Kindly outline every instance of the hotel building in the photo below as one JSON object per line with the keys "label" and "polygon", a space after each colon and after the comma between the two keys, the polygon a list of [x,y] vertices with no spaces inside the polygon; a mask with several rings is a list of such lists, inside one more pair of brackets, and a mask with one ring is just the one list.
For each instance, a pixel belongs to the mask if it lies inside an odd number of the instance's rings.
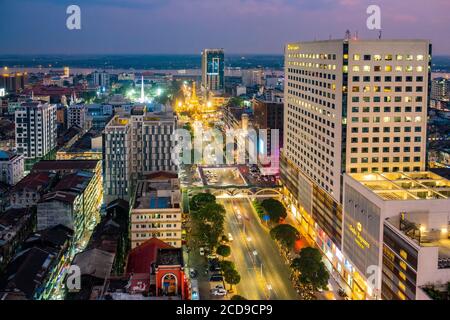
{"label": "hotel building", "polygon": [[389,300],[431,300],[430,288],[439,288],[445,285],[444,292],[450,279],[450,243],[448,231],[450,216],[449,206],[450,202],[450,181],[430,172],[398,173],[344,174],[344,209],[343,254],[351,260],[358,273],[367,278],[367,287],[361,288],[374,297]]}
{"label": "hotel building", "polygon": [[426,136],[427,112],[430,75],[431,45],[427,40],[331,40],[288,44],[285,53],[285,70],[284,145],[280,167],[286,202],[297,221],[324,252],[332,267],[336,269],[351,288],[356,298],[365,299],[374,293],[364,291],[363,280],[359,279],[352,261],[342,253],[343,231],[344,173],[356,174],[424,171],[426,166]]}

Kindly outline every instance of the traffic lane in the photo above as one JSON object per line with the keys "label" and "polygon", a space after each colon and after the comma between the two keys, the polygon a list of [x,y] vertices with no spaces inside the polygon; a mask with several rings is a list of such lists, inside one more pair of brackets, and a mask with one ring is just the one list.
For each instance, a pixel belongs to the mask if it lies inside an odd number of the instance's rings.
{"label": "traffic lane", "polygon": [[234,207],[231,201],[222,200],[221,202],[224,206],[227,212],[226,219],[226,232],[231,234],[234,240],[230,243],[231,251],[231,259],[235,264],[238,271],[241,276],[241,282],[236,287],[239,294],[250,300],[256,300],[267,299],[261,291],[262,289],[255,274],[255,267],[250,255],[249,249],[246,244],[246,240],[242,231],[242,225],[235,215]]}
{"label": "traffic lane", "polygon": [[289,268],[284,262],[275,243],[271,238],[267,229],[262,226],[259,218],[253,209],[249,199],[240,199],[235,201],[241,209],[242,212],[246,212],[248,217],[248,221],[246,221],[246,233],[250,236],[252,245],[258,253],[258,257],[263,264],[263,273],[267,283],[272,287],[271,294],[271,299],[279,299],[286,300],[299,298],[290,280],[290,272]]}

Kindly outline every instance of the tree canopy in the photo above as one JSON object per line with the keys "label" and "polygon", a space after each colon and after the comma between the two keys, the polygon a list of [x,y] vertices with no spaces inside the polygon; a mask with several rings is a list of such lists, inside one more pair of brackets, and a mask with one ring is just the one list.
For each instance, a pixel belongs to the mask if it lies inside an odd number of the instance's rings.
{"label": "tree canopy", "polygon": [[276,240],[280,242],[286,249],[290,250],[294,248],[295,243],[299,238],[300,240],[300,234],[297,229],[292,226],[288,224],[282,224],[273,228],[270,232],[271,237]]}
{"label": "tree canopy", "polygon": [[227,245],[221,245],[216,249],[216,253],[221,256],[225,258],[231,255],[231,247]]}
{"label": "tree canopy", "polygon": [[261,205],[269,216],[271,221],[275,223],[278,223],[281,219],[285,219],[287,217],[287,213],[285,208],[283,204],[279,201],[275,199],[264,199],[266,200],[262,201]]}
{"label": "tree canopy", "polygon": [[232,289],[233,285],[236,285],[240,283],[241,277],[236,269],[228,269],[224,271],[224,278],[227,283],[230,284],[230,288]]}
{"label": "tree canopy", "polygon": [[196,211],[200,209],[206,205],[207,204],[211,203],[215,203],[216,199],[217,198],[213,195],[209,193],[201,193],[192,197],[191,201],[190,202],[190,209],[194,211]]}
{"label": "tree canopy", "polygon": [[327,289],[329,278],[330,276],[322,260],[322,255],[320,251],[315,248],[309,247],[301,250],[298,258],[293,259],[291,266],[294,270],[300,273],[299,280],[302,285],[311,285],[314,290],[323,289]]}
{"label": "tree canopy", "polygon": [[220,262],[220,266],[223,272],[225,272],[227,270],[235,269],[235,264],[231,261],[225,260]]}
{"label": "tree canopy", "polygon": [[198,230],[200,234],[200,238],[203,242],[207,243],[210,249],[212,249],[218,245],[220,236],[222,235],[224,230],[225,208],[221,205],[214,202],[210,202],[203,206],[197,211],[192,212],[193,219],[197,222]]}

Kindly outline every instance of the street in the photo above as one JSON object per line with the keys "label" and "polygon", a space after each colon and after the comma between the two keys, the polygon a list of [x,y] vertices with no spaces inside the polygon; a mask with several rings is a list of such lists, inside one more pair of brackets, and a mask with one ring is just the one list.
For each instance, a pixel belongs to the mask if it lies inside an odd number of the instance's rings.
{"label": "street", "polygon": [[224,205],[227,212],[225,222],[225,234],[231,233],[233,240],[230,244],[232,253],[230,258],[235,264],[237,269],[241,276],[241,281],[237,286],[237,294],[241,295],[250,300],[294,300],[298,299],[298,295],[294,289],[289,278],[290,272],[288,266],[284,262],[274,242],[270,237],[268,229],[263,226],[253,209],[249,199],[219,199],[218,202]]}

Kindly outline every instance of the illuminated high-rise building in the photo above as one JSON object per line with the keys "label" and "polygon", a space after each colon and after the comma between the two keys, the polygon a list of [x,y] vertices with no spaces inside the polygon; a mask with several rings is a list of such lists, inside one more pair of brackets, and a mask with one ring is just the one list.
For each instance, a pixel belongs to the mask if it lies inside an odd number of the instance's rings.
{"label": "illuminated high-rise building", "polygon": [[44,157],[56,147],[57,132],[56,119],[56,105],[44,104],[37,102],[25,103],[15,109],[16,136],[16,146],[18,154],[23,154],[26,159],[38,159]]}
{"label": "illuminated high-rise building", "polygon": [[225,64],[224,59],[224,49],[205,49],[202,53],[202,87],[207,90],[212,91],[219,92],[224,90],[224,68]]}
{"label": "illuminated high-rise building", "polygon": [[386,174],[394,172],[417,172],[426,170],[426,152],[427,108],[429,97],[431,46],[428,40],[332,40],[287,44],[285,51],[285,68],[284,147],[281,159],[281,178],[290,207],[295,217],[315,238],[327,256],[346,278],[342,250],[345,214],[343,210],[344,186],[344,174]]}

